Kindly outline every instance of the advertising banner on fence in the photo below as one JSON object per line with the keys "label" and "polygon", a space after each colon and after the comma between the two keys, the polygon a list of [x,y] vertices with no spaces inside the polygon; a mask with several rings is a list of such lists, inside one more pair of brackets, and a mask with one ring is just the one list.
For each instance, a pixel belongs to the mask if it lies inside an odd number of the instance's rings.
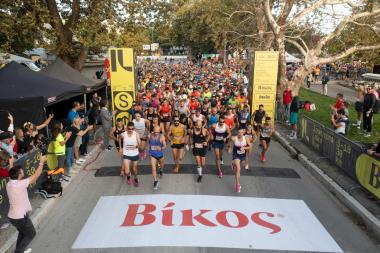
{"label": "advertising banner on fence", "polygon": [[275,109],[276,92],[277,84],[278,67],[279,57],[279,53],[274,51],[256,51],[254,56],[253,77],[252,102],[252,112],[258,109],[260,104],[264,105],[264,109],[271,118],[274,119]]}
{"label": "advertising banner on fence", "polygon": [[101,197],[73,245],[73,249],[96,248],[147,247],[159,246],[188,247],[208,247],[256,249],[293,251],[332,252],[343,252],[340,248],[303,201],[299,200],[255,198],[197,195],[130,195],[128,196],[117,196]]}
{"label": "advertising banner on fence", "polygon": [[111,82],[112,104],[112,108],[117,111],[114,119],[115,121],[120,118],[123,119],[124,123],[127,123],[129,118],[129,109],[131,109],[133,101],[135,97],[136,92],[135,71],[135,58],[134,53],[132,48],[113,48],[109,49],[110,69]]}
{"label": "advertising banner on fence", "polygon": [[358,158],[356,162],[356,175],[358,180],[362,186],[372,193],[378,198],[380,198],[380,161],[366,154],[361,154]]}
{"label": "advertising banner on fence", "polygon": [[[38,166],[41,153],[39,150],[35,150],[22,157],[15,162],[15,165],[20,165],[23,169],[26,177],[33,175]],[[9,179],[0,177],[0,225],[8,221],[7,219],[7,215],[9,208],[9,203],[6,191],[6,185]],[[29,194],[33,194],[40,186],[42,180],[38,180],[36,184],[29,186],[28,190]]]}

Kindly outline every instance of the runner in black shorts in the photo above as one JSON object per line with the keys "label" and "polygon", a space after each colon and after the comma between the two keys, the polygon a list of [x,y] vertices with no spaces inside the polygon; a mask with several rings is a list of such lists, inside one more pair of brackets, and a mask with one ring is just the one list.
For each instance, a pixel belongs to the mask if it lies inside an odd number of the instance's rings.
{"label": "runner in black shorts", "polygon": [[267,116],[266,111],[265,113],[264,107],[261,103],[259,106],[259,109],[255,111],[254,112],[252,116],[253,120],[254,129],[258,135],[259,132],[259,129],[262,124],[263,119]]}
{"label": "runner in black shorts", "polygon": [[261,161],[264,162],[266,162],[266,153],[269,147],[270,141],[271,141],[271,137],[274,131],[274,129],[272,126],[270,117],[266,117],[265,119],[265,123],[259,128],[260,136],[260,142],[262,145]]}
{"label": "runner in black shorts", "polygon": [[[125,125],[124,124],[123,119],[118,118],[116,122],[116,126],[114,126],[111,130],[110,134],[110,138],[114,140],[117,151],[119,151],[121,147],[120,148],[119,143],[120,135],[126,131],[127,130]],[[121,167],[120,176],[125,176],[124,173],[124,167],[123,158],[121,162]],[[122,142],[121,144],[123,144]]]}
{"label": "runner in black shorts", "polygon": [[[235,173],[236,185],[235,191],[239,193],[241,190],[240,180],[240,176],[241,162],[246,161],[247,157],[247,152],[250,148],[251,144],[249,138],[244,135],[245,131],[243,128],[239,127],[237,136],[232,137],[233,151],[233,158],[232,167]],[[230,150],[228,151],[231,151],[231,147]]]}
{"label": "runner in black shorts", "polygon": [[198,177],[197,182],[201,182],[202,178],[202,169],[205,165],[205,157],[206,157],[209,134],[206,128],[204,128],[201,120],[198,120],[195,124],[194,128],[192,132],[192,141],[193,155],[195,156],[197,164]]}
{"label": "runner in black shorts", "polygon": [[179,117],[174,117],[174,123],[169,129],[169,139],[172,143],[171,147],[172,147],[173,158],[175,163],[175,167],[172,171],[178,173],[179,171],[179,163],[181,159],[182,161],[184,151],[184,147],[186,134],[186,127],[180,123]]}

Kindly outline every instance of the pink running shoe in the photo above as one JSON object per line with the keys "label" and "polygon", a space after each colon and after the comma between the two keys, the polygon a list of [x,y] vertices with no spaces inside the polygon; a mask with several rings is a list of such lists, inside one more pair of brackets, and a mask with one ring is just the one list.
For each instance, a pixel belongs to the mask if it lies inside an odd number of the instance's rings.
{"label": "pink running shoe", "polygon": [[130,177],[128,177],[130,178],[126,177],[126,181],[128,185],[131,185],[132,183],[132,181]]}
{"label": "pink running shoe", "polygon": [[221,178],[223,177],[223,174],[221,170],[219,170],[218,177]]}
{"label": "pink running shoe", "polygon": [[136,177],[134,180],[134,185],[135,187],[139,187],[139,181]]}
{"label": "pink running shoe", "polygon": [[237,184],[236,187],[236,189],[235,189],[237,193],[240,193],[241,191],[241,185]]}

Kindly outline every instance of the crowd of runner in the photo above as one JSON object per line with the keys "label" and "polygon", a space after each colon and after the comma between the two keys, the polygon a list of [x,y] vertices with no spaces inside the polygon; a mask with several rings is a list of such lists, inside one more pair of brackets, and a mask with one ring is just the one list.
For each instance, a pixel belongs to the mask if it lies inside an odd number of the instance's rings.
{"label": "crowd of runner", "polygon": [[248,80],[242,68],[234,62],[224,65],[217,62],[204,61],[199,65],[189,62],[182,64],[148,63],[142,65],[139,72],[139,91],[131,109],[129,122],[125,126],[122,119],[118,119],[110,134],[114,140],[122,158],[121,175],[125,176],[127,184],[133,184],[139,186],[137,161],[146,159],[148,152],[151,160],[152,172],[154,181],[153,188],[158,189],[159,179],[162,175],[165,162],[164,151],[170,144],[175,165],[173,171],[178,173],[181,169],[181,162],[186,151],[191,150],[197,165],[197,182],[202,182],[202,174],[206,167],[205,160],[206,152],[215,152],[216,175],[221,179],[223,175],[223,158],[225,150],[232,153],[232,168],[235,172],[236,186],[236,192],[241,192],[240,175],[240,168],[248,170],[251,163],[253,147],[256,140],[260,139],[261,155],[261,161],[266,162],[266,155],[274,129],[271,119],[266,113],[262,105],[257,111],[251,112],[247,96]]}

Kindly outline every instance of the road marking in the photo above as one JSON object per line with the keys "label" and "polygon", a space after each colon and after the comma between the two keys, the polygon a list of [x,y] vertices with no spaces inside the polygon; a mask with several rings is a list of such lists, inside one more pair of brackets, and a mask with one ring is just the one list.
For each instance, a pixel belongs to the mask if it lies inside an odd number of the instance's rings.
{"label": "road marking", "polygon": [[176,247],[205,247],[300,251],[327,252],[343,252],[334,240],[302,200],[275,199],[198,195],[136,195],[132,196],[119,196],[101,197],[73,245],[73,249],[98,248],[171,246]]}

